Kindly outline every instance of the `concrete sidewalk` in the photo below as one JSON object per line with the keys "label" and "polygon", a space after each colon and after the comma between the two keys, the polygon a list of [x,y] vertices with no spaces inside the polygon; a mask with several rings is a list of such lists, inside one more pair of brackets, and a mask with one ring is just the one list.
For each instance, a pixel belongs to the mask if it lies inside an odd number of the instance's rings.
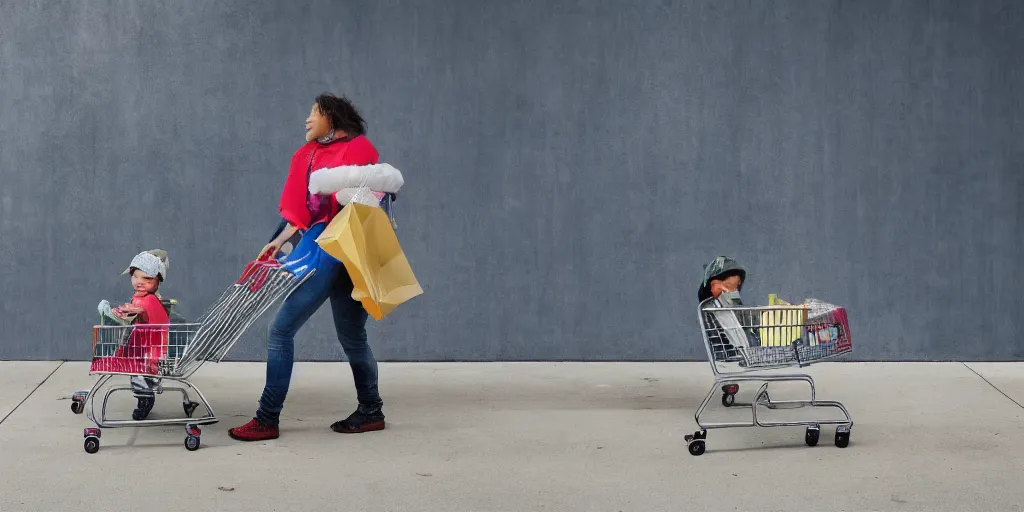
{"label": "concrete sidewalk", "polygon": [[[182,427],[104,429],[100,452],[91,456],[82,450],[82,429],[90,425],[84,415],[70,413],[68,395],[91,384],[85,363],[0,362],[0,419],[10,414],[0,427],[0,511],[125,510],[324,511],[391,510],[426,511],[690,511],[757,510],[844,511],[1023,511],[1024,503],[1024,363],[960,364],[830,363],[808,368],[818,384],[819,398],[844,401],[856,421],[849,448],[835,448],[832,428],[823,428],[819,446],[805,447],[802,428],[710,430],[706,455],[690,457],[682,437],[696,429],[692,415],[712,381],[707,363],[595,363],[381,364],[381,391],[386,401],[388,430],[360,435],[334,434],[327,426],[352,411],[355,397],[347,364],[298,364],[284,415],[281,439],[248,445],[230,440],[225,431],[250,419],[262,388],[264,365],[256,363],[207,364],[194,378],[223,421],[204,429],[200,451],[186,452]],[[153,415],[180,413],[180,397],[169,394],[160,397]],[[126,415],[133,405],[126,395],[114,409]]]}

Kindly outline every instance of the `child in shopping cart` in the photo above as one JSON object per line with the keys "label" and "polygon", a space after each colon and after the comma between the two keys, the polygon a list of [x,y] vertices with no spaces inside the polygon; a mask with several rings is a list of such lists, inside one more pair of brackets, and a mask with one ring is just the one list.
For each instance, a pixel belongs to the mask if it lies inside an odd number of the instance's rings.
{"label": "child in shopping cart", "polygon": [[[698,292],[698,300],[702,308],[711,307],[726,308],[743,306],[740,293],[746,277],[746,270],[735,260],[726,256],[719,256],[705,266],[703,279]],[[721,319],[716,315],[705,313],[714,329],[709,330],[708,334],[716,359],[730,361],[742,359],[736,347],[724,333]],[[729,313],[737,316],[734,323],[745,326],[742,330],[748,346],[760,346],[760,340],[756,331],[748,327],[758,324],[756,318],[737,318],[741,315],[750,314],[749,312],[738,311]]]}
{"label": "child in shopping cart", "polygon": [[133,374],[131,381],[134,395],[138,402],[137,416],[146,417],[154,405],[157,380],[146,376],[159,374],[159,362],[167,355],[169,315],[158,295],[158,290],[167,272],[166,252],[154,250],[143,252],[135,256],[123,274],[129,274],[134,293],[129,303],[112,308],[105,301],[100,303],[99,309],[104,317],[117,323],[133,325],[127,342],[119,347],[112,355],[94,358],[90,371]]}

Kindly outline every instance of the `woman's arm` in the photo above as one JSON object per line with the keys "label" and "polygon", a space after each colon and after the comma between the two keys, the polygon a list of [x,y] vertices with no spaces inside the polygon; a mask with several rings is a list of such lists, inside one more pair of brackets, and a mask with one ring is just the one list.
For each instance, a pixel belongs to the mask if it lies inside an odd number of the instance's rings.
{"label": "woman's arm", "polygon": [[280,250],[281,246],[295,234],[300,229],[288,222],[287,224],[276,238],[262,248],[257,258],[257,259],[261,258],[269,252],[271,252],[271,257],[275,256]]}

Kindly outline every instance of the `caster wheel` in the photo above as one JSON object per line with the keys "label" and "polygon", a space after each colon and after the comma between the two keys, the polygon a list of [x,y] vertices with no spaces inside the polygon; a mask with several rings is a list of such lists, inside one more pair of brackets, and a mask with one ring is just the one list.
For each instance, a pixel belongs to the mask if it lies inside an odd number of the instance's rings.
{"label": "caster wheel", "polygon": [[196,402],[183,402],[183,409],[186,416],[190,418],[198,406],[199,404]]}
{"label": "caster wheel", "polygon": [[78,401],[73,400],[71,404],[71,411],[75,414],[81,414],[84,409],[84,402]]}
{"label": "caster wheel", "polygon": [[699,456],[705,453],[706,448],[705,441],[701,440],[693,440],[688,446],[688,450],[691,455],[695,456]]}
{"label": "caster wheel", "polygon": [[805,442],[808,446],[813,447],[817,445],[819,441],[820,433],[820,427],[807,427],[805,434]]}
{"label": "caster wheel", "polygon": [[99,448],[99,439],[95,437],[90,436],[85,439],[84,444],[84,450],[90,454],[94,454],[98,452]]}
{"label": "caster wheel", "polygon": [[835,445],[840,448],[845,448],[849,445],[850,433],[849,431],[843,432],[838,430],[835,435]]}
{"label": "caster wheel", "polygon": [[735,402],[735,394],[723,394],[721,399],[723,406],[727,407],[731,407]]}
{"label": "caster wheel", "polygon": [[184,443],[185,447],[188,451],[196,451],[200,446],[200,437],[198,436],[189,435],[185,439]]}
{"label": "caster wheel", "polygon": [[148,413],[147,413],[141,409],[135,409],[132,413],[132,418],[137,421],[140,421],[145,419],[148,417]]}

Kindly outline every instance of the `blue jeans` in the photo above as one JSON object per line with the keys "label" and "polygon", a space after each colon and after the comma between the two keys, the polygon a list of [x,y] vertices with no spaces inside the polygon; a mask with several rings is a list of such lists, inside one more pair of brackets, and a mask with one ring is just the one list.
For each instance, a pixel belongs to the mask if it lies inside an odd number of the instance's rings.
{"label": "blue jeans", "polygon": [[321,250],[314,241],[327,226],[324,222],[309,228],[289,258],[300,258],[311,253],[315,259],[316,272],[298,288],[288,296],[277,313],[268,331],[266,385],[259,402],[256,418],[266,425],[276,426],[289,388],[294,359],[294,339],[297,332],[328,298],[330,299],[336,333],[349,361],[352,370],[359,404],[382,405],[378,389],[378,366],[367,340],[365,325],[368,315],[360,303],[351,298],[353,285],[344,265]]}

